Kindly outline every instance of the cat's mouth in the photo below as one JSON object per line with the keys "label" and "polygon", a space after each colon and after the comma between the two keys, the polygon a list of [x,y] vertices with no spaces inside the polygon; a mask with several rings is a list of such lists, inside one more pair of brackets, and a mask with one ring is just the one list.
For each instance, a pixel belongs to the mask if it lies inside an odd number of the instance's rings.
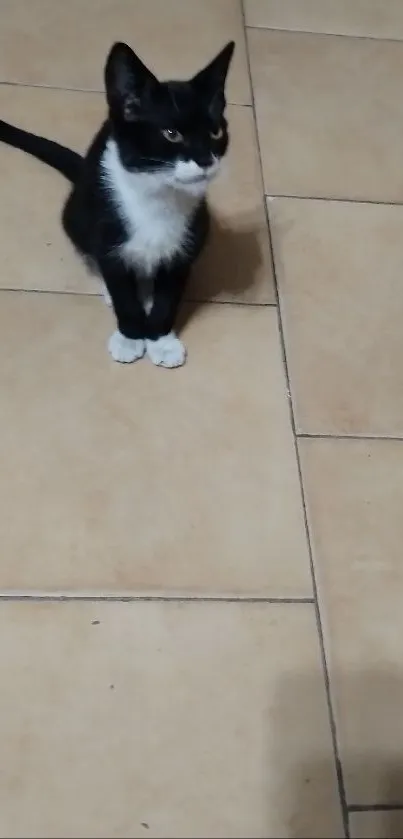
{"label": "cat's mouth", "polygon": [[213,163],[208,166],[202,167],[193,161],[183,162],[179,162],[176,166],[174,174],[174,181],[176,186],[183,188],[202,187],[212,180],[219,170],[219,162],[216,158]]}
{"label": "cat's mouth", "polygon": [[178,183],[185,185],[192,185],[207,182],[213,175],[209,175],[206,171],[206,173],[202,173],[185,179],[177,179]]}
{"label": "cat's mouth", "polygon": [[186,178],[174,177],[173,184],[174,188],[184,192],[189,192],[193,194],[202,194],[207,188],[213,176],[203,175],[196,175]]}
{"label": "cat's mouth", "polygon": [[185,188],[200,185],[207,185],[210,181],[214,179],[218,172],[218,167],[215,166],[202,172],[191,174],[193,175],[181,176],[175,175],[175,182],[177,185]]}

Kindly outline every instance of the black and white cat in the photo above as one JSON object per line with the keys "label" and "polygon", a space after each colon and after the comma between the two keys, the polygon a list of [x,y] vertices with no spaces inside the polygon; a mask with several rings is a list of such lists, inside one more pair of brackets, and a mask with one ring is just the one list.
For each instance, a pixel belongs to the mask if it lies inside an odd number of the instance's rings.
{"label": "black and white cat", "polygon": [[173,330],[179,305],[190,269],[205,242],[208,230],[208,210],[205,196],[208,183],[216,174],[228,146],[224,88],[234,46],[231,41],[209,65],[189,81],[159,82],[126,44],[118,43],[111,48],[105,67],[105,82],[109,115],[91,145],[85,158],[60,145],[0,121],[0,140],[28,152],[63,173],[73,184],[62,214],[64,230],[79,253],[104,281],[106,299],[114,308],[118,327],[108,342],[109,352],[117,362],[133,362],[147,353],[153,364],[176,368],[184,363],[187,351]]}

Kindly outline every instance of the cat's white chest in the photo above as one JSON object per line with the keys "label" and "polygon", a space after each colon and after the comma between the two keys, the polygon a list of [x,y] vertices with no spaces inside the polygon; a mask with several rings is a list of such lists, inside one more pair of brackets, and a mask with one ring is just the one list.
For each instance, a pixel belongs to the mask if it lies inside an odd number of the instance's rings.
{"label": "cat's white chest", "polygon": [[122,248],[125,260],[137,267],[141,268],[144,273],[151,274],[157,265],[163,262],[168,262],[179,252],[183,251],[186,244],[188,218],[174,212],[168,207],[162,206],[154,201],[140,201],[136,207],[136,202],[132,202],[128,214],[128,220],[133,232],[131,236]]}
{"label": "cat's white chest", "polygon": [[104,169],[109,184],[113,192],[116,208],[126,228],[127,238],[121,247],[121,253],[126,262],[146,275],[151,275],[159,264],[168,262],[177,254],[186,249],[189,221],[193,206],[172,188],[160,187],[158,181],[158,175],[132,174],[126,171],[122,165],[114,142],[110,140],[104,156]]}

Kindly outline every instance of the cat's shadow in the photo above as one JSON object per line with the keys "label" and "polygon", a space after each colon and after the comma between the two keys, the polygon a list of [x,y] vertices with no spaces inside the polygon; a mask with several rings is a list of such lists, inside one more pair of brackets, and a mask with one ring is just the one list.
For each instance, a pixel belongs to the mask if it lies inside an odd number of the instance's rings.
{"label": "cat's shadow", "polygon": [[251,288],[257,284],[263,261],[262,240],[255,219],[244,217],[233,220],[232,224],[226,223],[214,215],[211,219],[211,226],[208,243],[193,268],[185,300],[198,303],[214,300],[222,302],[251,302]]}

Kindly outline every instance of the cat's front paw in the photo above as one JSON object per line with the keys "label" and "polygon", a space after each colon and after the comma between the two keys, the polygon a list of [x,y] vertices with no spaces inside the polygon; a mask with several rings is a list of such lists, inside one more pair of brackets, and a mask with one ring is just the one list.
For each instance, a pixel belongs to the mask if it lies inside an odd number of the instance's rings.
{"label": "cat's front paw", "polygon": [[117,329],[111,336],[108,342],[108,349],[110,354],[115,361],[122,363],[131,363],[143,357],[145,350],[145,343],[143,339],[130,339],[122,335]]}
{"label": "cat's front paw", "polygon": [[151,361],[156,365],[168,368],[173,368],[181,366],[185,363],[186,357],[186,348],[173,332],[161,337],[156,340],[146,339],[146,352]]}

